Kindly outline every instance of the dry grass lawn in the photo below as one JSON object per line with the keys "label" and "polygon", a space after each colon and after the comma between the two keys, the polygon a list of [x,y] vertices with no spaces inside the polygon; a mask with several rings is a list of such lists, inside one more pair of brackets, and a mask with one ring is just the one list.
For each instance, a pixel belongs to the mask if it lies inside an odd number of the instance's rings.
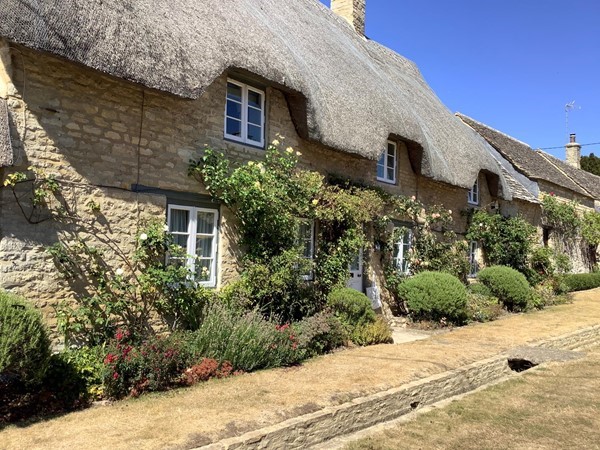
{"label": "dry grass lawn", "polygon": [[507,449],[546,449],[550,450],[569,449],[600,449],[600,348],[596,347],[585,359],[567,363],[556,363],[526,372],[523,376],[478,392],[456,401],[447,406],[418,416],[415,420],[395,426],[375,435],[349,444],[345,450],[458,449],[462,450]]}
{"label": "dry grass lawn", "polygon": [[513,315],[488,324],[478,324],[435,335],[429,339],[400,345],[382,345],[339,352],[314,359],[299,367],[260,372],[222,380],[216,380],[190,388],[116,403],[110,406],[93,408],[24,427],[12,426],[0,431],[0,449],[72,449],[76,448],[145,449],[188,448],[201,445],[248,430],[272,424],[326,406],[342,403],[356,397],[383,390],[492,356],[516,346],[600,324],[600,289],[575,294],[575,303],[555,307],[531,314]]}

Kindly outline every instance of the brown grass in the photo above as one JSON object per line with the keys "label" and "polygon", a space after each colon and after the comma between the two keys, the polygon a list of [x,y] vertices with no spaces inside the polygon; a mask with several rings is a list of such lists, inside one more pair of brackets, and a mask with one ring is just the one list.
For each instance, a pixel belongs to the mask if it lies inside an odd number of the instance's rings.
{"label": "brown grass", "polygon": [[188,448],[258,427],[273,424],[307,411],[347,401],[355,397],[401,385],[413,380],[459,367],[465,364],[489,357],[518,345],[566,333],[600,323],[600,289],[575,294],[576,302],[530,314],[512,315],[495,322],[464,327],[434,336],[427,340],[398,345],[382,345],[339,352],[314,359],[299,367],[259,372],[221,380],[215,380],[191,388],[120,402],[111,406],[94,408],[25,427],[12,426],[0,432],[0,448],[21,449],[50,448],[56,449],[91,448],[134,448],[145,449]]}
{"label": "brown grass", "polygon": [[415,420],[395,426],[375,435],[349,444],[347,450],[458,449],[463,450],[502,449],[600,449],[600,348],[596,347],[585,359],[575,362],[556,364],[534,369],[521,377],[483,390],[456,401],[445,407],[418,416]]}

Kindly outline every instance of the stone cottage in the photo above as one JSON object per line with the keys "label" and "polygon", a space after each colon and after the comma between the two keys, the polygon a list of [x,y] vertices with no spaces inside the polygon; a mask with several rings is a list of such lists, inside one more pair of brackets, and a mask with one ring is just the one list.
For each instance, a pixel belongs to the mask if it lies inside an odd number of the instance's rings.
{"label": "stone cottage", "polygon": [[[569,143],[565,146],[566,154],[566,162],[558,159],[540,150],[533,150],[529,145],[462,114],[455,114],[468,126],[479,133],[492,146],[492,152],[504,169],[525,188],[534,201],[542,199],[546,195],[552,195],[561,201],[572,201],[577,202],[579,210],[583,212],[597,209],[600,196],[600,177],[589,173],[580,168],[580,145],[575,142],[575,134],[571,135]],[[506,212],[511,215],[518,212],[526,217],[528,221],[538,227],[541,245],[562,248],[561,244],[553,233],[550,225],[545,222],[540,209],[536,215],[535,209],[528,208],[511,201],[505,208]],[[584,246],[576,245],[565,249],[573,264],[573,272],[588,272],[593,265],[595,252]]]}
{"label": "stone cottage", "polygon": [[[459,234],[467,225],[460,213],[469,203],[489,207],[512,200],[511,187],[485,140],[449,112],[423,79],[414,63],[364,36],[365,0],[332,0],[332,11],[316,0],[181,0],[159,3],[147,0],[77,0],[61,1],[5,0],[0,11],[0,175],[4,181],[12,173],[32,169],[52,175],[65,189],[68,202],[80,215],[92,214],[88,209],[101,210],[102,233],[126,251],[141,221],[153,216],[165,221],[192,254],[198,254],[195,270],[209,274],[203,284],[218,288],[239,275],[239,251],[231,213],[208,197],[202,186],[187,176],[188,162],[201,156],[205,144],[223,150],[233,162],[264,159],[265,145],[279,135],[302,154],[301,165],[326,174],[338,174],[358,182],[378,186],[394,194],[414,196],[425,204],[442,204],[453,211]],[[27,213],[8,189],[0,189],[0,287],[21,293],[51,316],[51,305],[72,294],[71,287],[61,281],[44,249],[67,231],[54,221]],[[366,273],[357,289],[364,290],[372,281]]]}

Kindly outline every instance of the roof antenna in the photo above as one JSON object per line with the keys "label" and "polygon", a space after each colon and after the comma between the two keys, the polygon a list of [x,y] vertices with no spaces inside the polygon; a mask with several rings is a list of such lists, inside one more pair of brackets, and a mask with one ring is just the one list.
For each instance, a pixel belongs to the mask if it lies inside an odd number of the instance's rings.
{"label": "roof antenna", "polygon": [[565,118],[566,134],[566,135],[568,139],[570,133],[569,130],[569,113],[573,110],[577,109],[581,109],[581,107],[576,107],[575,104],[575,100],[574,100],[565,105],[565,112],[566,120]]}

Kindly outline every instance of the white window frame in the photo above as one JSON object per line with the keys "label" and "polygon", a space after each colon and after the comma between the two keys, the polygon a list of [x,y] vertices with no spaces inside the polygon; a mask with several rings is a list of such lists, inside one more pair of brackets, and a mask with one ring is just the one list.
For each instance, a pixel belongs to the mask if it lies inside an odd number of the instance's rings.
{"label": "white window frame", "polygon": [[[192,274],[196,275],[196,260],[212,260],[210,266],[210,279],[196,282],[200,285],[208,287],[215,287],[217,279],[218,235],[218,229],[219,211],[216,209],[170,204],[168,207],[167,219],[168,233],[171,235],[188,235],[186,251],[186,267],[190,270]],[[174,232],[170,230],[171,218],[171,214],[173,210],[183,210],[188,211],[189,215],[187,232]],[[214,214],[213,232],[209,234],[197,232],[197,218],[199,212],[205,212]],[[196,257],[196,243],[198,237],[212,237],[212,251],[210,256]]]}
{"label": "white window frame", "polygon": [[[227,87],[226,88],[224,119],[224,138],[257,147],[264,147],[265,141],[265,100],[266,96],[264,91],[253,87],[233,79],[227,78],[227,84],[232,84],[238,86],[242,92],[241,111],[241,136],[232,135],[227,133],[227,118],[238,120],[240,119],[236,117],[231,117],[227,115],[227,105],[229,101],[235,102],[228,98]],[[261,115],[261,122],[260,126],[261,130],[261,137],[260,142],[248,139],[248,108],[251,108],[248,103],[248,92],[253,92],[259,94],[261,97],[261,105],[260,109]]]}
{"label": "white window frame", "polygon": [[[406,229],[402,235],[401,239],[393,243],[394,248],[392,256],[392,263],[395,268],[399,273],[408,275],[410,271],[410,264],[406,260],[408,255],[405,252],[405,246],[408,252],[412,246],[412,229]],[[401,268],[405,266],[404,270]]]}
{"label": "white window frame", "polygon": [[470,267],[468,276],[472,278],[476,277],[479,270],[478,256],[479,248],[479,243],[476,241],[469,241],[469,263]]}
{"label": "white window frame", "polygon": [[479,205],[479,192],[480,194],[479,185],[479,179],[476,179],[476,180],[472,188],[469,190],[468,195],[468,203],[474,205]]}
{"label": "white window frame", "polygon": [[[377,172],[379,172],[379,167],[383,167],[383,177],[379,177],[377,174],[377,180],[387,183],[394,184],[396,183],[398,163],[398,155],[397,144],[392,141],[388,141],[387,146],[385,150],[382,154],[377,163]],[[393,148],[393,167],[389,167],[388,163],[389,151]],[[390,179],[388,176],[389,169],[393,169],[393,177]]]}
{"label": "white window frame", "polygon": [[[309,224],[310,228],[310,241],[304,236],[300,235],[300,224],[298,227],[297,237],[298,245],[304,247],[305,243],[309,241],[310,247],[310,254],[311,255],[307,256],[303,254],[302,257],[308,260],[312,263],[314,261],[315,249],[315,220],[303,220],[304,224]],[[302,277],[305,281],[310,281],[314,280],[314,271],[311,269],[309,273],[303,274]]]}

